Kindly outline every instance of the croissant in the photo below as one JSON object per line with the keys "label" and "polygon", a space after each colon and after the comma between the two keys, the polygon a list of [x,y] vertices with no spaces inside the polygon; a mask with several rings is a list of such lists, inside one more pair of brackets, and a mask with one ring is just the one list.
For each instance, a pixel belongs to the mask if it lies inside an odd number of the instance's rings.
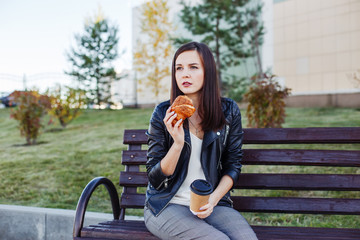
{"label": "croissant", "polygon": [[[173,127],[176,123],[178,121],[181,119],[183,119],[183,121],[187,118],[191,116],[192,116],[196,109],[195,108],[193,105],[192,100],[188,97],[184,95],[179,95],[174,101],[171,107],[171,111],[173,111],[178,114],[177,115],[176,117],[172,122]],[[183,123],[182,121],[180,125]]]}

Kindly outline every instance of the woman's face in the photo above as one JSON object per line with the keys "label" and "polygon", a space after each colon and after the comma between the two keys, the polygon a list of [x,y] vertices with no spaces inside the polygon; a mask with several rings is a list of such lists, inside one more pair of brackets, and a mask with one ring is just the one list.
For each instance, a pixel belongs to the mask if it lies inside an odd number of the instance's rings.
{"label": "woman's face", "polygon": [[191,95],[196,94],[202,89],[204,81],[204,68],[201,61],[199,54],[196,50],[189,50],[191,51],[186,51],[180,54],[177,58],[175,64],[175,76],[177,85],[182,92],[186,95]]}

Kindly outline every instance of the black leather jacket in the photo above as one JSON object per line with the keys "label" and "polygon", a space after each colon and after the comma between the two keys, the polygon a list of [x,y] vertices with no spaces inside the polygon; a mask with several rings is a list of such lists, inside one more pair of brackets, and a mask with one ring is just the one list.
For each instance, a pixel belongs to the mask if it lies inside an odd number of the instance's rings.
{"label": "black leather jacket", "polygon": [[[183,148],[177,165],[173,175],[169,176],[164,175],[160,166],[160,162],[165,156],[173,143],[171,135],[169,134],[163,121],[167,110],[170,105],[170,100],[157,105],[152,115],[147,133],[149,149],[147,155],[147,164],[146,164],[149,181],[146,194],[146,201],[145,205],[157,216],[169,203],[169,202],[178,190],[186,177],[191,150],[191,143],[187,119],[184,123],[185,135],[185,143]],[[201,152],[201,163],[206,179],[216,188],[220,180],[223,175],[228,175],[232,178],[234,182],[237,182],[241,169],[240,162],[243,154],[241,149],[243,136],[240,111],[236,103],[232,99],[222,98],[222,107],[227,123],[221,130],[205,132]],[[219,201],[218,205],[229,206],[233,207],[229,192]]]}

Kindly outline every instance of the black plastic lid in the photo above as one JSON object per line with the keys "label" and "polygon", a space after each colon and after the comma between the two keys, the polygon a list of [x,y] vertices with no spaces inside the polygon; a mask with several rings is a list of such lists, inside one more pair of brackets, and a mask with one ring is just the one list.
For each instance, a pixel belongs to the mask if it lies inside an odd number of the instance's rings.
{"label": "black plastic lid", "polygon": [[194,180],[190,187],[193,192],[199,195],[208,195],[212,193],[213,189],[211,184],[205,180],[201,179]]}

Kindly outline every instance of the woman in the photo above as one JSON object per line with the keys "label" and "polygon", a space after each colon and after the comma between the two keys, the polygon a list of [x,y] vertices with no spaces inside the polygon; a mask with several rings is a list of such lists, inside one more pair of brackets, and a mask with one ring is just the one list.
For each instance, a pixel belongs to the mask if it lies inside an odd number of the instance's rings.
{"label": "woman", "polygon": [[[214,58],[209,48],[203,43],[191,42],[180,47],[175,54],[172,65],[172,75],[171,100],[159,104],[154,110],[147,133],[149,146],[148,153],[147,170],[149,181],[144,212],[145,223],[150,232],[162,239],[257,239],[255,234],[249,225],[239,212],[233,209],[229,192],[240,174],[242,153],[241,147],[243,134],[240,111],[236,103],[229,99],[221,98],[217,76]],[[206,179],[214,186],[214,190],[210,196],[208,204],[204,205],[195,216],[189,209],[190,199],[190,183],[196,179]],[[178,95],[186,95],[191,99],[196,109],[195,113],[189,118],[184,121],[180,119],[173,127],[172,122],[177,115],[170,110],[170,105]]]}

